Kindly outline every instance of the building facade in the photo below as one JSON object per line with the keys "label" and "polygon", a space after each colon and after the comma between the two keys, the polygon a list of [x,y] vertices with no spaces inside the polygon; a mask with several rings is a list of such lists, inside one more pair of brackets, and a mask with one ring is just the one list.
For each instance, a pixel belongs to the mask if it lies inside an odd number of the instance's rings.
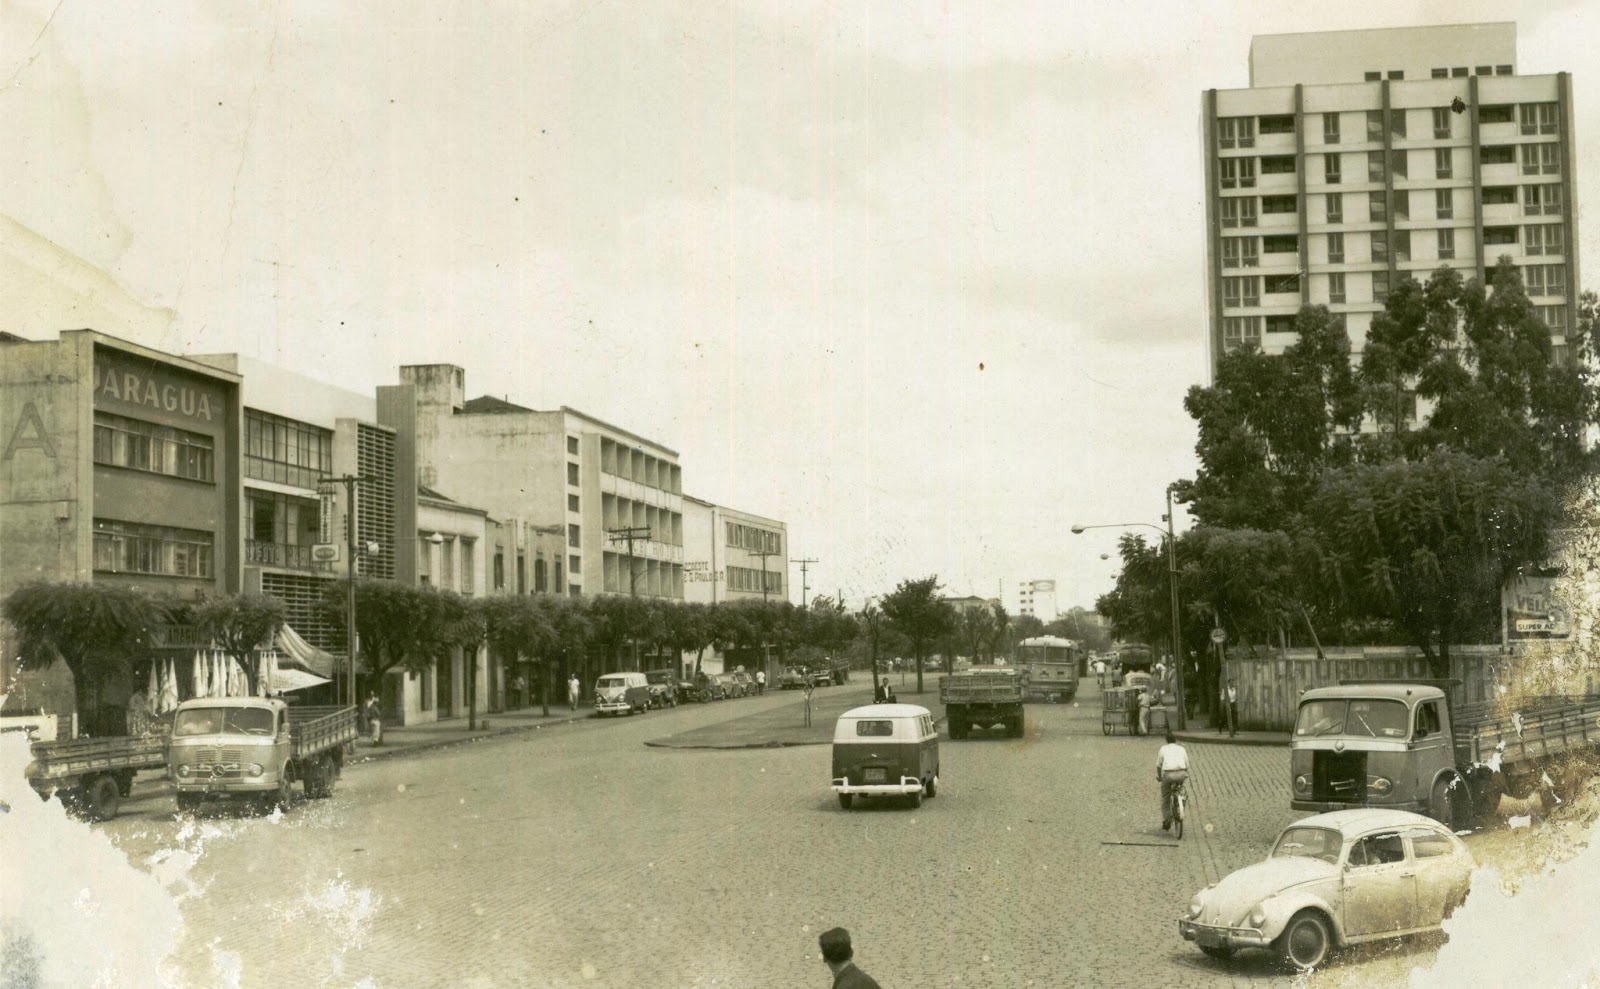
{"label": "building facade", "polygon": [[1578,283],[1571,74],[1517,75],[1515,24],[1490,24],[1257,36],[1250,53],[1250,88],[1204,92],[1202,133],[1206,188],[1207,293],[1212,367],[1228,351],[1248,345],[1276,354],[1294,343],[1294,316],[1304,304],[1322,304],[1344,320],[1354,353],[1360,353],[1374,314],[1382,310],[1390,288],[1407,276],[1422,281],[1443,264],[1483,281],[1501,256],[1510,256],[1560,355],[1576,325]]}
{"label": "building facade", "polygon": [[1022,582],[1019,586],[1019,614],[1034,617],[1047,624],[1057,618],[1056,583],[1054,579],[1037,579]]}

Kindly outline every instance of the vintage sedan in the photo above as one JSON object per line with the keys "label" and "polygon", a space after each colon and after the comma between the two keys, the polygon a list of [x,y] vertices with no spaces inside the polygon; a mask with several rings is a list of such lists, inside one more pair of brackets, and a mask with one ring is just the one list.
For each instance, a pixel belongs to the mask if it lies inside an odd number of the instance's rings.
{"label": "vintage sedan", "polygon": [[1210,957],[1226,960],[1243,947],[1273,950],[1285,964],[1299,971],[1319,967],[1334,947],[1436,930],[1467,896],[1474,862],[1464,844],[1444,825],[1411,812],[1381,809],[1352,809],[1307,817],[1285,828],[1265,861],[1240,869],[1195,895],[1178,927],[1181,935]]}

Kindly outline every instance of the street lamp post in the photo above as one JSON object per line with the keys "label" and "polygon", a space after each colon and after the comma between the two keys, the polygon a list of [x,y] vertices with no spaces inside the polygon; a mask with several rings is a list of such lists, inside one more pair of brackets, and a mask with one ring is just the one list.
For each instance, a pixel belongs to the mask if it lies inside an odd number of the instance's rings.
{"label": "street lamp post", "polygon": [[1179,609],[1175,552],[1175,539],[1172,516],[1172,485],[1166,489],[1167,509],[1164,528],[1151,523],[1138,522],[1092,525],[1075,525],[1071,527],[1072,534],[1080,534],[1090,529],[1145,527],[1155,529],[1163,535],[1167,545],[1172,651],[1176,674],[1174,678],[1177,726],[1178,730],[1186,730],[1186,705],[1184,691],[1184,662],[1179,623]]}

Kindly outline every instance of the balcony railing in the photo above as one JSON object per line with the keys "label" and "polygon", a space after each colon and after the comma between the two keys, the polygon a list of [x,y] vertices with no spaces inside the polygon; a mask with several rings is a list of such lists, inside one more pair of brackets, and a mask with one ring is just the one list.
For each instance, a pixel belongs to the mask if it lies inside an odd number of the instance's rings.
{"label": "balcony railing", "polygon": [[246,565],[270,566],[316,572],[332,572],[333,563],[314,561],[311,556],[312,546],[252,540],[246,540]]}

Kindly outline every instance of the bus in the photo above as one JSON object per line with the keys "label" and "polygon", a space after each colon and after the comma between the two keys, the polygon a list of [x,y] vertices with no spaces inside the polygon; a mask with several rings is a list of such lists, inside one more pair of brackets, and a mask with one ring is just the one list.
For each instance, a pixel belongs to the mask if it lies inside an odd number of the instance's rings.
{"label": "bus", "polygon": [[1083,650],[1077,641],[1053,636],[1039,636],[1022,640],[1018,645],[1017,666],[1023,680],[1025,700],[1045,700],[1052,703],[1072,701],[1077,689]]}

